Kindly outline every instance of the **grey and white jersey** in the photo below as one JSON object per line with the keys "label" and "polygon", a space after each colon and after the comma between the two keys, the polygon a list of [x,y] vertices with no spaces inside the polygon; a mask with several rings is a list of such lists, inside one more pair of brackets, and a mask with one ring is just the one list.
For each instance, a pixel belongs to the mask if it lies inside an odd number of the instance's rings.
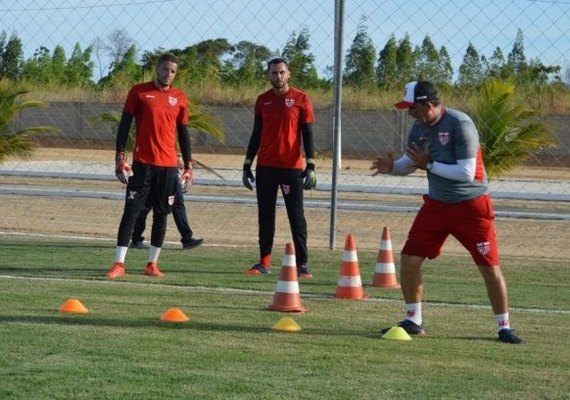
{"label": "grey and white jersey", "polygon": [[423,126],[416,122],[413,126],[408,137],[408,145],[415,143],[422,149],[428,142],[430,147],[430,158],[434,162],[450,165],[457,165],[457,160],[476,159],[475,174],[473,181],[462,181],[445,178],[434,173],[427,172],[429,188],[429,197],[436,200],[447,203],[454,203],[475,198],[488,192],[488,182],[483,162],[477,129],[469,116],[462,112],[454,109],[446,108],[443,115],[434,126]]}

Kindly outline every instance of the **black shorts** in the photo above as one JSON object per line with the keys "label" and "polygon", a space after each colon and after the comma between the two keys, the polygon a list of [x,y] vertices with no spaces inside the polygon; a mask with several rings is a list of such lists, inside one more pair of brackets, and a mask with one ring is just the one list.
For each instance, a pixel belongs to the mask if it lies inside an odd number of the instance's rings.
{"label": "black shorts", "polygon": [[127,203],[131,202],[138,207],[145,208],[151,208],[159,213],[170,213],[175,197],[176,180],[178,179],[177,171],[177,167],[159,167],[135,162],[131,165],[133,174],[129,179],[126,191],[126,199]]}

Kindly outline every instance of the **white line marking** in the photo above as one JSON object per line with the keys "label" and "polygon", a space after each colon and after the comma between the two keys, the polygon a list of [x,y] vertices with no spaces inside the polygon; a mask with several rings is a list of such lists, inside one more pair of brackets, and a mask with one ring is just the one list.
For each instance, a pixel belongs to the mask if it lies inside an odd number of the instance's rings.
{"label": "white line marking", "polygon": [[[16,232],[10,232],[0,231],[0,235],[6,235],[28,237],[55,238],[54,239],[80,240],[95,241],[110,241],[114,243],[116,242],[116,238],[93,237],[70,235],[44,234],[38,233]],[[244,244],[242,245],[220,244],[208,243],[204,243],[200,246],[209,247],[217,247],[240,248],[244,248],[251,247],[251,245]],[[180,246],[180,242],[178,241],[175,242],[171,241],[165,241],[164,244]]]}
{"label": "white line marking", "polygon": [[[84,284],[96,285],[95,284],[107,285],[111,284],[132,287],[139,287],[147,289],[161,289],[178,290],[188,292],[199,292],[211,294],[220,293],[246,294],[251,295],[269,296],[274,294],[274,292],[247,289],[229,288],[217,288],[198,286],[187,286],[160,284],[151,284],[132,282],[101,280],[69,279],[65,278],[31,277],[25,277],[9,275],[0,275],[0,279],[12,280],[34,281],[57,282]],[[570,315],[570,310],[550,309],[515,307],[511,307],[510,311],[542,314],[561,315]],[[424,302],[430,306],[461,309],[462,308],[491,310],[490,306],[484,305],[447,303],[441,302]],[[396,299],[370,298],[366,298],[358,301],[377,303],[402,304],[402,300]],[[326,300],[339,301],[333,295],[313,294],[301,294],[301,297],[316,300]]]}

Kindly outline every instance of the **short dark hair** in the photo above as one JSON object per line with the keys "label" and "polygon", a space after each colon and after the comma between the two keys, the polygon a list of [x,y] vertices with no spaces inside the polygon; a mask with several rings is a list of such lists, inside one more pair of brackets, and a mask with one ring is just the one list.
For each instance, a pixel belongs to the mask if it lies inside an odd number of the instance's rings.
{"label": "short dark hair", "polygon": [[177,65],[179,64],[178,59],[174,54],[170,53],[163,53],[157,60],[157,64],[155,65],[160,66],[162,63],[167,62],[171,62]]}
{"label": "short dark hair", "polygon": [[289,65],[287,61],[283,58],[278,57],[270,60],[267,64],[267,71],[268,69],[268,72],[272,65],[277,64],[281,64],[281,63],[285,64],[289,69]]}

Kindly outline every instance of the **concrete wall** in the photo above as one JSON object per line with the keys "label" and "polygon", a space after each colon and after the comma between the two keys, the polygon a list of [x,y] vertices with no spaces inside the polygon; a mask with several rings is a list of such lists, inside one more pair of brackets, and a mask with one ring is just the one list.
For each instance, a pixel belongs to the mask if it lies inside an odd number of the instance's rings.
{"label": "concrete wall", "polygon": [[[70,147],[85,147],[92,146],[114,148],[115,131],[101,124],[94,124],[89,120],[94,116],[108,112],[121,113],[122,104],[107,103],[61,102],[50,104],[49,108],[24,110],[16,122],[18,128],[40,125],[51,125],[59,128],[59,133],[43,137],[42,142],[47,144],[51,141],[60,145],[68,143]],[[365,111],[351,110],[342,112],[342,154],[367,157],[385,151],[402,151],[406,135],[413,121],[404,113],[397,111]],[[226,133],[225,143],[221,143],[203,134],[197,134],[193,136],[194,145],[204,150],[215,152],[230,152],[243,153],[247,146],[253,123],[253,109],[249,107],[227,107],[211,106],[205,109],[220,118]],[[570,158],[570,116],[549,116],[546,118],[553,123],[560,146],[555,149],[547,149],[542,156],[565,160]],[[316,149],[320,152],[329,154],[332,150],[332,108],[315,109],[317,121],[314,125]]]}

